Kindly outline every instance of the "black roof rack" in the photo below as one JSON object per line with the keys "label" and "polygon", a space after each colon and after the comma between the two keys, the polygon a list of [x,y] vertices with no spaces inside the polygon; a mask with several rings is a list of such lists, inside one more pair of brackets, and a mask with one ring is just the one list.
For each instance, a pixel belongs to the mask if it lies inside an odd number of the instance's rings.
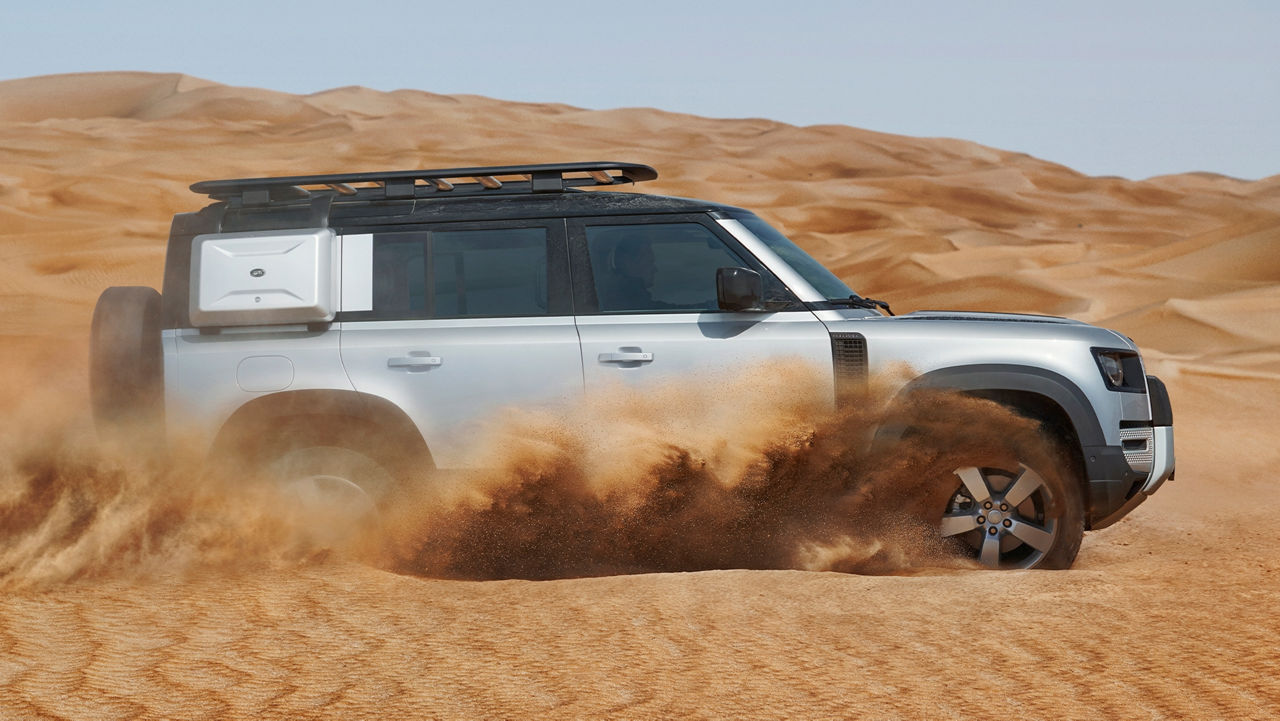
{"label": "black roof rack", "polygon": [[599,161],[591,162],[372,172],[202,181],[189,186],[192,191],[207,195],[214,199],[250,206],[307,199],[332,201],[335,197],[355,196],[365,199],[406,199],[445,194],[494,194],[562,192],[568,188],[632,183],[656,179],[657,173],[654,168],[643,164]]}

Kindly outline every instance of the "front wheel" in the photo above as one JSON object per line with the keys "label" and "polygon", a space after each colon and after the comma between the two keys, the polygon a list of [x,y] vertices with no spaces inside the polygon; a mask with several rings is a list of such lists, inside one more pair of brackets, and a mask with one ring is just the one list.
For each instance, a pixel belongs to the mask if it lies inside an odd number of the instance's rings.
{"label": "front wheel", "polygon": [[968,466],[955,469],[952,480],[956,486],[946,506],[940,525],[941,536],[954,542],[963,553],[991,569],[1067,568],[1072,564],[1081,544],[1083,533],[1083,513],[1080,487],[1064,474],[1039,471],[1020,462],[1016,467],[990,467]]}

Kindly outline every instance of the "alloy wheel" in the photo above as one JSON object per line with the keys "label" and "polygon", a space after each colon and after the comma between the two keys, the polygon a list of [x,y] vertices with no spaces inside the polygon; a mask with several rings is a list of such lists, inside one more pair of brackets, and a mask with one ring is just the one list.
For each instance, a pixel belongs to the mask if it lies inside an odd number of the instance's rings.
{"label": "alloy wheel", "polygon": [[1021,464],[1016,472],[990,468],[964,467],[954,471],[959,483],[941,520],[940,531],[943,538],[953,538],[964,545],[982,565],[994,569],[1023,569],[1036,567],[1052,549],[1057,538],[1059,520],[1050,514],[1054,499],[1049,485],[1037,471]]}

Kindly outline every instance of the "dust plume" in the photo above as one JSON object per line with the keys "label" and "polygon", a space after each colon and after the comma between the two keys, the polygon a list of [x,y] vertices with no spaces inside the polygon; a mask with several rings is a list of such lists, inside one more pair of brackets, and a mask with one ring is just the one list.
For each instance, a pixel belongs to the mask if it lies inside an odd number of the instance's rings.
{"label": "dust plume", "polygon": [[284,496],[265,484],[247,482],[231,483],[229,477],[203,472],[201,460],[190,453],[156,459],[98,444],[88,429],[73,425],[49,430],[24,442],[6,438],[0,475],[0,587],[25,587],[104,577],[171,576],[196,571],[236,568],[278,560],[302,560],[319,549],[309,547]]}
{"label": "dust plume", "polygon": [[[470,579],[518,578],[537,579],[728,568],[833,570],[860,573],[890,573],[969,564],[931,530],[955,489],[954,468],[1016,460],[1044,446],[1036,424],[987,401],[938,391],[895,399],[893,379],[877,379],[833,408],[818,374],[798,365],[774,364],[729,377],[670,383],[658,388],[615,387],[558,414],[511,410],[493,422],[473,450],[484,470],[427,474],[352,532],[324,506],[308,505],[266,480],[261,470],[214,466],[197,445],[173,443],[164,454],[148,449],[144,432],[122,442],[99,442],[77,405],[47,398],[13,410],[23,420],[0,436],[0,586],[30,586],[106,576],[170,575],[306,562],[336,554],[413,575]],[[912,429],[893,443],[876,442],[878,429]]]}
{"label": "dust plume", "polygon": [[210,464],[201,447],[180,441],[165,448],[161,428],[137,428],[100,440],[89,416],[84,378],[59,379],[56,365],[19,362],[9,358],[3,382],[24,391],[7,397],[0,434],[0,589],[32,587],[106,577],[180,576],[191,572],[238,568],[277,561],[293,563],[326,552],[309,541],[308,521],[291,506],[289,497],[260,479],[229,474]]}
{"label": "dust plume", "polygon": [[[933,530],[959,483],[951,472],[963,465],[993,465],[1040,457],[1039,468],[1059,467],[1037,424],[989,401],[937,390],[895,398],[898,381],[878,378],[832,408],[816,372],[778,363],[729,379],[689,381],[653,388],[615,387],[562,417],[517,414],[492,428],[477,452],[494,467],[423,488],[426,498],[410,504],[389,526],[396,570],[409,573],[471,579],[515,578],[540,579],[646,572],[734,568],[830,570],[859,573],[883,573],[972,565]],[[880,429],[911,429],[898,440],[876,442]]]}

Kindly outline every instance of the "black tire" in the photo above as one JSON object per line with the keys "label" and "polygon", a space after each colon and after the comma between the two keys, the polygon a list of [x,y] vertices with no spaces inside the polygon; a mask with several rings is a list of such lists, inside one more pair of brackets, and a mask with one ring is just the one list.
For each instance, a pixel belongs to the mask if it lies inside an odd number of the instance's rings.
{"label": "black tire", "polygon": [[979,463],[956,468],[950,480],[952,492],[945,504],[939,526],[940,532],[956,549],[991,569],[1065,569],[1071,566],[1080,548],[1084,532],[1082,491],[1077,468],[1062,448],[1052,447],[1021,455],[1016,463],[1005,460],[988,464]]}
{"label": "black tire", "polygon": [[163,359],[161,339],[161,294],[149,287],[110,287],[100,295],[93,315],[90,343],[90,394],[95,421],[100,433],[109,433],[126,426],[161,422],[163,418]]}
{"label": "black tire", "polygon": [[294,512],[305,537],[311,545],[330,547],[335,546],[351,548],[354,543],[374,537],[394,507],[404,480],[396,459],[377,443],[374,431],[363,424],[325,416],[315,416],[304,419],[291,419],[280,424],[261,447],[250,452],[255,476],[275,486],[281,494],[287,508]]}

